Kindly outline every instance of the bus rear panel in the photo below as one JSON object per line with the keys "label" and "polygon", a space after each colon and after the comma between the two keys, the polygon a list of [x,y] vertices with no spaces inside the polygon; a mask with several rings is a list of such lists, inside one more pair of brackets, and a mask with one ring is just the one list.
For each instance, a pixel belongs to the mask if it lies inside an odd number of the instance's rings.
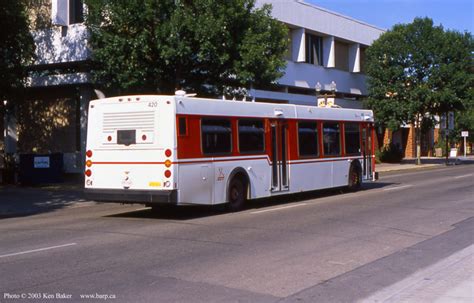
{"label": "bus rear panel", "polygon": [[87,133],[85,184],[85,191],[86,197],[92,200],[105,202],[154,203],[177,203],[176,170],[173,164],[176,154],[174,97],[160,96],[125,96],[91,101],[89,107],[89,113]]}

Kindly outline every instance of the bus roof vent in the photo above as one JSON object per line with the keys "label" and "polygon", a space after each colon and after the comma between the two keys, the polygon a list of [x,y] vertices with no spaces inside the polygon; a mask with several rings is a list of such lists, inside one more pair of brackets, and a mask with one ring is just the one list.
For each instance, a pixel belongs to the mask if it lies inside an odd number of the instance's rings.
{"label": "bus roof vent", "polygon": [[175,91],[175,96],[184,97],[194,97],[198,94],[195,93],[187,94],[186,91],[182,90],[177,90],[179,91]]}

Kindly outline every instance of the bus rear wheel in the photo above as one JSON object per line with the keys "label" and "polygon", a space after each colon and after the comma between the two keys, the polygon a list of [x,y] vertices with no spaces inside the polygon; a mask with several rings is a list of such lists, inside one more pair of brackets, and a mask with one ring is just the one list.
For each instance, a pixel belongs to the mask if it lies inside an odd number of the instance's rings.
{"label": "bus rear wheel", "polygon": [[350,167],[349,172],[348,188],[350,191],[354,191],[360,188],[362,179],[361,172],[360,168],[356,165],[352,164]]}
{"label": "bus rear wheel", "polygon": [[228,199],[227,208],[228,210],[233,212],[238,211],[242,209],[245,203],[246,199],[246,186],[244,182],[239,178],[233,178],[229,185],[228,192]]}

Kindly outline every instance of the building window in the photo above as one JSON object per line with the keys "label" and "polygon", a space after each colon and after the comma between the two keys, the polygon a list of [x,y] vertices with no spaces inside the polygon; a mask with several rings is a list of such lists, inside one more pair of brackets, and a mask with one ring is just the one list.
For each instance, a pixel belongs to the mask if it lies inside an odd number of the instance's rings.
{"label": "building window", "polygon": [[306,62],[311,64],[318,65],[322,65],[323,51],[323,38],[321,37],[310,34],[305,34],[306,44]]}
{"label": "building window", "polygon": [[349,45],[345,43],[337,41],[335,43],[335,57],[336,55],[335,62],[335,68],[340,70],[349,71]]}
{"label": "building window", "polygon": [[359,154],[360,152],[360,135],[359,124],[357,123],[347,123],[347,121],[344,125],[345,150],[346,154],[350,155],[353,154]]}
{"label": "building window", "polygon": [[360,71],[361,73],[365,73],[366,63],[366,48],[362,47],[360,49]]}
{"label": "building window", "polygon": [[70,1],[69,8],[69,14],[70,18],[69,23],[71,24],[80,23],[84,22],[83,2],[83,1],[84,0],[68,0]]}
{"label": "building window", "polygon": [[80,23],[84,22],[83,0],[52,0],[51,4],[52,6],[51,12],[52,16],[52,24],[56,25],[65,26],[76,23]]}
{"label": "building window", "polygon": [[202,149],[204,154],[223,154],[230,153],[232,149],[231,144],[232,135],[231,124],[230,120],[224,119],[202,119],[201,123],[201,127]]}
{"label": "building window", "polygon": [[324,155],[340,155],[340,128],[339,123],[335,122],[327,122],[323,123],[323,137]]}
{"label": "building window", "polygon": [[288,43],[286,53],[285,51],[284,58],[287,60],[292,60],[292,34],[291,30],[288,30],[288,35],[287,39]]}
{"label": "building window", "polygon": [[263,153],[265,150],[264,143],[265,139],[264,135],[265,133],[264,126],[264,122],[261,120],[239,120],[238,125],[239,147],[239,151],[242,153]]}
{"label": "building window", "polygon": [[305,157],[318,156],[318,139],[317,122],[298,122],[298,139],[299,155]]}

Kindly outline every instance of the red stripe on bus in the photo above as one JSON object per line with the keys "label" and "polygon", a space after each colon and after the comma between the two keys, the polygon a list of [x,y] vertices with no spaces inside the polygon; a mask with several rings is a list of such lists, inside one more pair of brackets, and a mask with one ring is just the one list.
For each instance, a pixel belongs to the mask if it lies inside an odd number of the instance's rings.
{"label": "red stripe on bus", "polygon": [[[233,161],[256,160],[267,160],[268,164],[272,164],[268,157],[262,157],[258,158],[248,158],[230,159],[208,160],[183,161],[171,162],[171,164],[190,164],[205,163],[228,162]],[[348,158],[340,159],[342,158],[326,159],[322,159],[303,161],[299,162],[293,161],[288,161],[288,164],[302,164],[324,162],[350,161],[357,159],[362,159],[362,157],[355,157],[353,158]],[[164,165],[166,162],[92,162],[92,164],[109,165],[119,164],[142,165]],[[277,161],[280,162],[282,161]]]}
{"label": "red stripe on bus", "polygon": [[92,164],[108,164],[106,165],[115,164],[133,164],[146,165],[153,164],[151,165],[165,164],[165,162],[92,162]]}

